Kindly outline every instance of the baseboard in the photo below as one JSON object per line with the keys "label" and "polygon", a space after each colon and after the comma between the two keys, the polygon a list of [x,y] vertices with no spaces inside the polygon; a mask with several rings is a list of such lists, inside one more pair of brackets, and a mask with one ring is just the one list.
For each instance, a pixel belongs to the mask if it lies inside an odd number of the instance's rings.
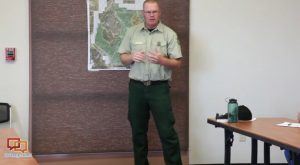
{"label": "baseboard", "polygon": [[[231,165],[251,165],[251,163],[231,163]],[[270,163],[270,165],[288,165],[288,163]],[[225,165],[223,164],[189,164],[192,165]],[[257,163],[257,165],[264,165],[264,163]]]}

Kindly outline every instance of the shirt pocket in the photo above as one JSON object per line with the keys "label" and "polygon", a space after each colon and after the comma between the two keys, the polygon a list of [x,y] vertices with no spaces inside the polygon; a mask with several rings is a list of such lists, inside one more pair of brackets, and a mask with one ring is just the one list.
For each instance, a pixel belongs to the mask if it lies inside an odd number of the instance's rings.
{"label": "shirt pocket", "polygon": [[146,48],[146,42],[144,41],[132,40],[131,45],[131,47],[132,51],[130,52],[145,52]]}
{"label": "shirt pocket", "polygon": [[167,47],[167,43],[165,42],[152,42],[151,45],[151,50],[155,52],[155,48],[158,52],[160,52],[162,56],[167,57],[168,57]]}

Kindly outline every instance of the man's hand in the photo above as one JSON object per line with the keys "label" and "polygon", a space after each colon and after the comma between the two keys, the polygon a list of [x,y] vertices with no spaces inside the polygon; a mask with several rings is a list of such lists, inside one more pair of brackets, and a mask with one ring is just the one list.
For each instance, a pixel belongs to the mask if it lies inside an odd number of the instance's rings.
{"label": "man's hand", "polygon": [[140,62],[145,59],[145,57],[144,52],[133,52],[131,55],[132,61],[136,62]]}
{"label": "man's hand", "polygon": [[162,62],[164,59],[164,58],[161,54],[161,53],[157,51],[157,50],[156,48],[154,53],[154,51],[150,51],[149,49],[149,53],[153,54],[151,55],[147,54],[146,57],[150,63],[158,64],[162,64]]}
{"label": "man's hand", "polygon": [[175,59],[170,59],[162,56],[160,52],[156,51],[158,50],[156,48],[154,53],[154,51],[150,51],[149,49],[149,52],[153,55],[148,55],[147,53],[146,57],[150,63],[159,64],[164,66],[170,69],[174,69],[180,67],[181,62],[181,58]]}
{"label": "man's hand", "polygon": [[299,123],[300,123],[300,112],[298,112],[298,117],[297,115]]}

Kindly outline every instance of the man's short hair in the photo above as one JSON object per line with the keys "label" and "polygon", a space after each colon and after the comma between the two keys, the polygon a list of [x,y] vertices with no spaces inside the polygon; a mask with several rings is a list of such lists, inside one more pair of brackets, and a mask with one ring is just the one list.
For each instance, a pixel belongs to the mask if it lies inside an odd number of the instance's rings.
{"label": "man's short hair", "polygon": [[157,1],[155,0],[147,0],[145,1],[144,1],[143,5],[143,9],[144,11],[144,7],[146,3],[156,3],[159,9],[160,9],[160,7]]}

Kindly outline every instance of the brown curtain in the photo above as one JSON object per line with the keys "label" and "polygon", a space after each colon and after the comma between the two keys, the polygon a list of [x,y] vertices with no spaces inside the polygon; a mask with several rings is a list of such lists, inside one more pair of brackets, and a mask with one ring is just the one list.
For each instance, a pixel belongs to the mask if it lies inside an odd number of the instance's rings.
{"label": "brown curtain", "polygon": [[[115,152],[132,151],[131,132],[130,126],[127,118],[128,80],[128,71],[101,71],[91,72],[87,70],[88,48],[87,5],[86,0],[31,0],[32,52],[32,148],[33,154],[78,153]],[[188,102],[188,90],[189,32],[189,1],[175,0],[159,0],[162,11],[162,22],[173,29],[178,34],[181,44],[183,56],[181,68],[173,71],[173,82],[170,83],[173,108],[176,120],[175,128],[179,135],[182,150],[188,150],[188,113],[189,109]],[[149,130],[148,137],[150,150],[162,150],[161,145],[155,125],[151,117],[149,124]]]}

